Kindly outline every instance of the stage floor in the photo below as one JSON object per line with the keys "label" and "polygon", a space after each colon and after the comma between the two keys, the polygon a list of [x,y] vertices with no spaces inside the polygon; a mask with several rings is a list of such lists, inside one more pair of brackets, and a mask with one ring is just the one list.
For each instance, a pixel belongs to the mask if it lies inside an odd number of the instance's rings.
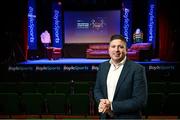
{"label": "stage floor", "polygon": [[24,62],[18,63],[21,64],[98,64],[102,62],[109,60],[107,59],[93,59],[79,58],[59,58],[61,59],[53,60],[46,59],[32,60],[28,60]]}
{"label": "stage floor", "polygon": [[[32,60],[28,60],[23,62],[17,63],[19,64],[35,64],[33,65],[42,64],[99,64],[105,61],[110,60],[108,59],[94,59],[78,58],[62,58],[55,60],[44,59]],[[138,61],[134,61],[141,64],[153,64],[166,63],[170,63],[166,61],[155,60],[153,61],[144,61],[146,62]]]}

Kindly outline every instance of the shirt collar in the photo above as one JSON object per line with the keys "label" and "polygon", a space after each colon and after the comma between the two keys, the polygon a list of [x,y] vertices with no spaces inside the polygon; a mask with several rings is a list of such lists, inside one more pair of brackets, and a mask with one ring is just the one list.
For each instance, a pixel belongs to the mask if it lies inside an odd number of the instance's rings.
{"label": "shirt collar", "polygon": [[125,55],[124,59],[117,64],[114,64],[111,58],[109,62],[109,63],[115,67],[117,69],[122,65],[124,64],[126,60],[126,56]]}

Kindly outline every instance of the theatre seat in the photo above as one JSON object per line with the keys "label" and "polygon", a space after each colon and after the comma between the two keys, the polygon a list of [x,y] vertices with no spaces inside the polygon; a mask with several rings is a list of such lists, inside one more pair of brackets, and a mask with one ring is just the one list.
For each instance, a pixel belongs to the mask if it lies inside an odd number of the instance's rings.
{"label": "theatre seat", "polygon": [[164,94],[162,93],[149,93],[148,95],[148,99],[146,107],[143,109],[143,115],[147,116],[150,115],[161,115],[161,114],[163,110],[163,106]]}
{"label": "theatre seat", "polygon": [[21,97],[22,101],[22,103],[25,114],[33,114],[35,115],[40,114],[44,114],[46,112],[45,108],[43,95],[40,93],[22,93]]}
{"label": "theatre seat", "polygon": [[46,97],[47,104],[48,108],[48,114],[58,114],[65,115],[67,110],[67,107],[66,100],[67,102],[66,98],[66,94],[60,93],[49,93],[45,95]]}
{"label": "theatre seat", "polygon": [[67,99],[69,107],[70,115],[80,115],[85,116],[89,115],[90,110],[89,106],[90,102],[89,99],[89,95],[84,93],[75,93],[77,94],[72,94],[68,95]]}
{"label": "theatre seat", "polygon": [[164,113],[168,115],[179,115],[180,113],[180,93],[169,93],[167,96],[164,106]]}
{"label": "theatre seat", "polygon": [[17,93],[0,93],[0,115],[16,114],[21,114],[20,99],[20,98]]}
{"label": "theatre seat", "polygon": [[49,60],[54,60],[59,59],[62,55],[62,48],[50,47],[45,48],[47,49],[47,56]]}
{"label": "theatre seat", "polygon": [[75,93],[84,93],[89,94],[90,86],[91,85],[87,82],[75,82],[74,85],[75,89],[74,87]]}

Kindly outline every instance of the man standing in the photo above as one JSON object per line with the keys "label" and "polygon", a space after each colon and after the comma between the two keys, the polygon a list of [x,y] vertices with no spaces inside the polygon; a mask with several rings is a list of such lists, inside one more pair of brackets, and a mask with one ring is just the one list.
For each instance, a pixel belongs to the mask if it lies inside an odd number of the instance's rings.
{"label": "man standing", "polygon": [[121,35],[113,35],[111,38],[109,45],[109,54],[111,58],[109,61],[104,62],[99,65],[99,69],[97,73],[96,82],[94,89],[94,95],[95,99],[99,105],[98,110],[100,114],[100,118],[125,119],[140,119],[141,117],[141,112],[142,108],[146,105],[147,99],[147,84],[145,68],[141,65],[130,60],[128,60],[126,56],[127,52],[126,42],[125,38]]}

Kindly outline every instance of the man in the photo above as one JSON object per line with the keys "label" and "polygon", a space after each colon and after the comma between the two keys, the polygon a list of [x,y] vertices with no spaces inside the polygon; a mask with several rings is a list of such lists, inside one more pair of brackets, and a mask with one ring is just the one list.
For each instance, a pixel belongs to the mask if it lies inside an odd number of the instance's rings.
{"label": "man", "polygon": [[96,83],[94,89],[94,95],[95,99],[99,105],[98,110],[100,114],[100,118],[106,119],[104,118],[126,119],[140,119],[141,117],[141,110],[145,105],[147,101],[147,83],[145,69],[143,66],[127,59],[126,55],[127,53],[126,41],[124,37],[120,35],[113,35],[111,38],[109,45],[109,54],[111,58],[109,61],[104,62],[99,65],[99,69],[97,73]]}

